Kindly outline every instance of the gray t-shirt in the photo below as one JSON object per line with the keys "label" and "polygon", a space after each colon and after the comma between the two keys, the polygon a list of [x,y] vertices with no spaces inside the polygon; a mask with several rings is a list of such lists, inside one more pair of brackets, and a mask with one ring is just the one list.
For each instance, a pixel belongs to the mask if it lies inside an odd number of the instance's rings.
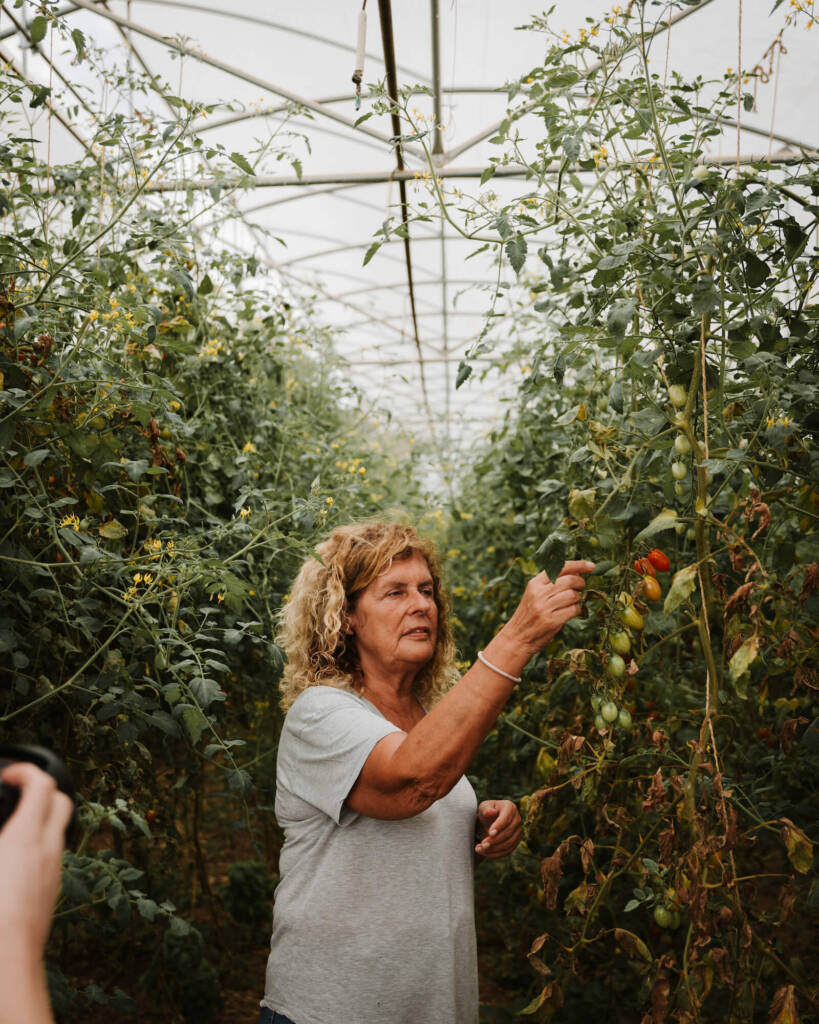
{"label": "gray t-shirt", "polygon": [[473,857],[477,797],[464,776],[450,792],[425,811],[409,819],[386,821],[358,815],[343,804],[376,742],[398,729],[364,698],[332,687],[314,686],[302,692],[287,713],[278,751],[275,814],[285,833],[273,918],[273,928],[263,1004],[300,1024],[476,1024],[479,1016],[473,886]]}

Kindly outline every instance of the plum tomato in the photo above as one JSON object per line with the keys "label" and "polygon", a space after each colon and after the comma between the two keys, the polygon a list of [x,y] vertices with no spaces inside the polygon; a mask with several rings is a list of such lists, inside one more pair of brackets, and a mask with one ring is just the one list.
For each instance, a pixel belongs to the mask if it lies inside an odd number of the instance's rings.
{"label": "plum tomato", "polygon": [[631,642],[628,634],[624,631],[619,631],[610,635],[609,642],[614,651],[620,655],[626,655],[630,652],[631,646]]}
{"label": "plum tomato", "polygon": [[678,461],[676,461],[671,463],[671,472],[675,480],[680,481],[685,480],[688,474],[688,470],[685,464]]}
{"label": "plum tomato", "polygon": [[688,438],[685,434],[679,433],[674,440],[674,450],[680,455],[686,455],[690,453],[691,449],[691,445]]}
{"label": "plum tomato", "polygon": [[597,713],[594,718],[594,724],[597,731],[601,733],[607,729],[607,725],[601,714]]}
{"label": "plum tomato", "polygon": [[653,916],[655,921],[658,926],[664,929],[672,928],[673,920],[672,912],[668,908],[661,904],[658,904],[654,909]]}
{"label": "plum tomato", "polygon": [[650,575],[648,576],[656,577],[656,570],[653,564],[646,558],[639,558],[634,563],[634,570],[643,576]]}
{"label": "plum tomato", "polygon": [[640,632],[644,626],[643,617],[632,605],[628,605],[621,611],[621,617],[625,625]]}
{"label": "plum tomato", "polygon": [[610,700],[603,703],[601,707],[600,713],[605,722],[609,724],[613,723],[618,718],[618,706],[612,701]]}
{"label": "plum tomato", "polygon": [[655,577],[647,576],[643,580],[642,585],[644,596],[650,601],[656,601],[660,599],[662,593],[660,584]]}
{"label": "plum tomato", "polygon": [[632,727],[632,717],[627,708],[621,708],[618,713],[617,720],[617,725],[622,729],[626,731],[630,730]]}
{"label": "plum tomato", "polygon": [[675,407],[680,408],[686,404],[687,396],[687,390],[681,385],[672,385],[668,387],[669,399]]}
{"label": "plum tomato", "polygon": [[608,661],[607,670],[610,676],[615,679],[620,679],[625,675],[626,667],[624,660],[619,654],[612,654]]}
{"label": "plum tomato", "polygon": [[648,560],[658,572],[667,572],[670,568],[670,561],[666,554],[661,550],[656,548],[649,551],[647,558]]}

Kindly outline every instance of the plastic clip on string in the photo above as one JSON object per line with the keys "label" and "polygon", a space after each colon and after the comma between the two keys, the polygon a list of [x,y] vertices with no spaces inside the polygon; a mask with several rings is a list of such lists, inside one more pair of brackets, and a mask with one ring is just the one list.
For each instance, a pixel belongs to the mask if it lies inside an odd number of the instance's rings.
{"label": "plastic clip on string", "polygon": [[517,684],[521,682],[521,677],[517,677],[498,668],[486,659],[482,651],[478,651],[477,656],[478,660],[488,668],[508,680]]}
{"label": "plastic clip on string", "polygon": [[355,69],[352,76],[352,80],[356,87],[355,110],[360,109],[361,99],[361,87],[363,79],[364,60],[366,36],[366,0],[364,0],[363,5],[358,17],[358,31],[355,62]]}

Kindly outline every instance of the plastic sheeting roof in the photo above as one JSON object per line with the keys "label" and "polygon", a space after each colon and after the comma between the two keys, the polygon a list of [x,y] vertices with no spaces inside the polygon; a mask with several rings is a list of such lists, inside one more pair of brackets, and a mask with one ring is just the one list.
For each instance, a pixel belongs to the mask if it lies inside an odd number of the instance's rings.
{"label": "plastic sheeting roof", "polygon": [[[289,130],[304,134],[290,145],[303,164],[301,183],[285,160],[237,200],[242,216],[218,226],[220,242],[259,254],[287,283],[315,294],[320,316],[339,331],[338,344],[354,380],[410,432],[456,449],[487,433],[522,372],[477,374],[457,392],[453,384],[459,359],[481,330],[488,305],[487,285],[498,276],[488,254],[465,260],[476,247],[436,220],[411,226],[411,250],[418,328],[417,344],[411,316],[405,252],[400,240],[384,245],[365,267],[363,258],[384,218],[397,215],[398,185],[390,177],[396,166],[389,116],[376,114],[354,129],[353,121],[373,108],[366,89],[360,113],[355,110],[351,80],[361,0],[302,0],[298,3],[231,0],[230,5],[182,0],[84,0],[55,7],[93,43],[164,78],[185,97],[221,105],[197,127],[207,140],[221,143],[227,152],[249,153],[286,118],[282,97],[311,102],[314,110],[289,118]],[[542,10],[531,0],[445,0],[424,4],[396,1],[391,5],[398,85],[433,84],[433,13],[438,10],[443,156],[446,186],[478,191],[478,180],[453,177],[461,168],[480,173],[495,149],[486,139],[507,108],[503,85],[542,61],[544,36],[516,29]],[[770,0],[701,0],[699,6],[649,4],[649,17],[661,20],[688,12],[654,43],[657,58],[687,78],[721,79],[728,67],[737,66],[741,24],[742,67],[767,66],[770,45],[784,27],[768,83],[757,85],[757,109],[743,116],[742,153],[769,153],[789,144],[817,146],[816,97],[819,93],[818,34],[787,20],[794,6]],[[31,49],[23,32],[39,9],[29,0],[17,8],[5,1],[0,14],[0,53],[34,82],[49,82],[48,56],[65,79],[82,90],[84,69],[71,63],[73,47],[52,45],[47,55]],[[557,2],[550,24],[575,36],[587,17],[604,18],[611,5],[595,0]],[[385,76],[378,3],[370,0],[364,82],[373,83]],[[76,155],[76,140],[55,128],[52,158]],[[736,153],[737,129],[729,127],[711,152]],[[521,182],[497,178],[490,185],[501,197],[512,195]],[[55,89],[54,110],[66,109],[77,101],[63,88]],[[179,41],[194,52],[180,58],[162,37]],[[409,200],[426,198],[423,185],[409,181]],[[419,95],[416,106],[431,114],[432,98]],[[422,164],[407,152],[409,172]],[[503,320],[494,335],[503,340]],[[428,403],[423,402],[422,372]]]}

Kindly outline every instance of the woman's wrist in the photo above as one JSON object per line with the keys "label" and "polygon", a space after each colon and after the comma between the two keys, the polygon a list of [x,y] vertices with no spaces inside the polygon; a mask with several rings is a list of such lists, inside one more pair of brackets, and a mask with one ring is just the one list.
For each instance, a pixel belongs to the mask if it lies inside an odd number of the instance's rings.
{"label": "woman's wrist", "polygon": [[522,671],[534,653],[507,624],[496,635],[486,646],[482,652],[486,660],[508,677],[520,677]]}

